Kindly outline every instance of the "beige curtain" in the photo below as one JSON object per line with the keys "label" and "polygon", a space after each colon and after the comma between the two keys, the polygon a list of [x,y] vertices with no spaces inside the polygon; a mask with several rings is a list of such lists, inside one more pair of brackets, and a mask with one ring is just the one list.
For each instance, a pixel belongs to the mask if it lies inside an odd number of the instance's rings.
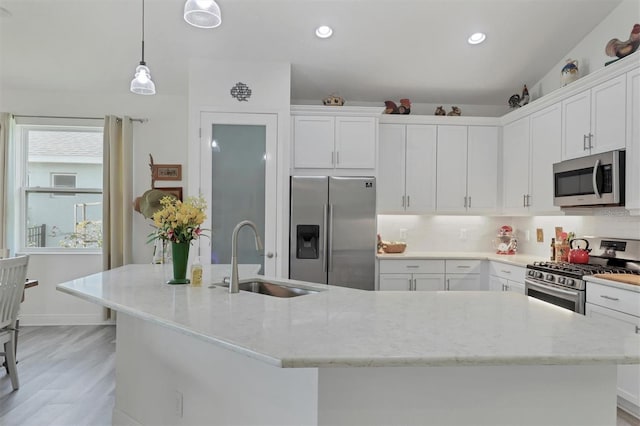
{"label": "beige curtain", "polygon": [[122,119],[108,114],[105,118],[104,128],[103,165],[103,269],[108,270],[120,266],[132,263],[132,221],[133,179],[132,154],[133,136],[131,119],[126,116]]}
{"label": "beige curtain", "polygon": [[8,204],[8,198],[7,193],[8,189],[7,185],[8,179],[8,154],[10,133],[11,123],[13,119],[10,113],[0,113],[0,248],[7,247],[7,230]]}

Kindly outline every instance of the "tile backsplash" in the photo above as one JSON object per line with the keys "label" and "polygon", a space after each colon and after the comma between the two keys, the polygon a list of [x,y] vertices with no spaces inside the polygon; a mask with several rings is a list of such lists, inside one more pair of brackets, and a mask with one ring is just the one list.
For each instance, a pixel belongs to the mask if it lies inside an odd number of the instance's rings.
{"label": "tile backsplash", "polygon": [[[390,241],[405,240],[407,244],[407,251],[451,251],[466,252],[494,250],[493,242],[500,227],[504,225],[512,226],[518,239],[518,252],[522,254],[538,255],[544,257],[548,255],[551,238],[555,236],[555,226],[561,226],[567,232],[572,231],[578,236],[590,235],[607,237],[640,239],[640,217],[636,216],[611,215],[593,216],[541,216],[519,217],[489,216],[442,216],[404,215],[378,215],[378,232],[384,240]],[[542,228],[544,237],[543,242],[536,242],[536,232],[537,228]]]}

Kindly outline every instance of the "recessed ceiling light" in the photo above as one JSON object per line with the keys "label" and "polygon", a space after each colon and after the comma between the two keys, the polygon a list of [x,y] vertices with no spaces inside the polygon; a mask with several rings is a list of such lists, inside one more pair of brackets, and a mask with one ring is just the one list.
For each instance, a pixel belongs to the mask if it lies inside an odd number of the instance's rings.
{"label": "recessed ceiling light", "polygon": [[332,36],[333,31],[331,27],[324,25],[322,25],[317,28],[315,32],[316,36],[320,38],[328,38]]}
{"label": "recessed ceiling light", "polygon": [[468,43],[473,45],[482,43],[486,38],[486,34],[479,32],[472,34],[468,39]]}

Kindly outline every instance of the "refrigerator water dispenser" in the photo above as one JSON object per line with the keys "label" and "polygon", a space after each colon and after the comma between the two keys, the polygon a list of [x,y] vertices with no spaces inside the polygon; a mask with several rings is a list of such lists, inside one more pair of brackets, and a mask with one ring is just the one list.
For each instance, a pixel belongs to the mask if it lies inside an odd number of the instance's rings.
{"label": "refrigerator water dispenser", "polygon": [[320,229],[319,225],[297,225],[297,244],[296,257],[299,259],[319,259],[319,241]]}

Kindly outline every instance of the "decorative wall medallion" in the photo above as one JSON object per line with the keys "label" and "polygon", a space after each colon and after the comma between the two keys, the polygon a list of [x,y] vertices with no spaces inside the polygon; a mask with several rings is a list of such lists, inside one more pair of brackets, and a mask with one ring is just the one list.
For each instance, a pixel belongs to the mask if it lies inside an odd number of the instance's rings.
{"label": "decorative wall medallion", "polygon": [[237,99],[239,101],[247,101],[251,97],[252,91],[247,85],[241,82],[237,82],[233,87],[230,92],[232,97]]}

